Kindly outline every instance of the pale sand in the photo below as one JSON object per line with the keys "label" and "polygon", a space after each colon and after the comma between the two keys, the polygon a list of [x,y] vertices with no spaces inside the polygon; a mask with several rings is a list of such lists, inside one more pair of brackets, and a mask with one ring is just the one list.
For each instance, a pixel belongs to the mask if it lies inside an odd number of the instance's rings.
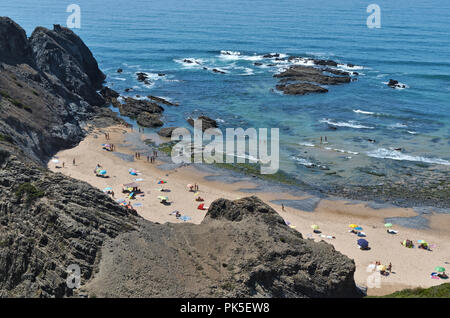
{"label": "pale sand", "polygon": [[[391,262],[393,266],[393,273],[386,277],[381,277],[381,288],[369,288],[368,295],[381,295],[409,287],[427,287],[446,282],[442,280],[434,280],[429,277],[435,266],[449,267],[450,261],[450,214],[433,214],[425,216],[429,221],[430,229],[418,230],[394,226],[400,233],[396,235],[386,234],[383,219],[387,217],[406,217],[418,215],[411,209],[401,208],[373,209],[363,204],[356,204],[340,200],[321,200],[314,212],[306,212],[287,207],[281,212],[281,206],[270,203],[271,200],[300,200],[308,196],[298,197],[285,193],[270,193],[264,192],[246,193],[238,192],[239,188],[254,188],[255,184],[244,182],[229,184],[204,180],[205,174],[190,166],[168,171],[163,171],[157,168],[157,164],[148,163],[145,156],[134,162],[128,162],[101,148],[103,143],[114,143],[118,152],[134,155],[134,151],[125,145],[119,147],[124,141],[124,134],[131,132],[126,128],[116,126],[100,130],[96,129],[75,148],[59,152],[56,156],[61,163],[49,162],[49,169],[87,182],[101,190],[112,186],[116,199],[126,197],[121,192],[122,184],[132,182],[139,177],[145,180],[137,182],[146,195],[131,201],[133,205],[138,202],[143,205],[135,208],[142,217],[150,221],[162,223],[169,222],[184,222],[175,218],[170,212],[177,210],[182,214],[193,218],[189,222],[199,224],[207,212],[196,209],[200,202],[195,201],[195,195],[187,189],[186,185],[197,183],[206,208],[217,198],[236,199],[255,194],[275,209],[287,221],[306,238],[310,237],[317,241],[324,240],[334,245],[337,250],[355,260],[356,266],[355,280],[359,285],[367,286],[367,277],[371,274],[366,271],[368,265],[377,261],[387,265]],[[348,232],[351,222],[362,226],[372,249],[364,252],[357,248],[357,236]],[[409,249],[400,245],[400,241],[411,238],[415,243],[419,239],[427,240],[433,247],[432,253],[417,248]],[[94,175],[93,170],[98,162],[108,171],[109,178],[99,178]],[[312,234],[311,224],[317,224],[324,235],[334,235],[335,239],[322,238],[317,234]],[[160,195],[168,196],[171,206],[163,206],[156,197]],[[161,186],[156,183],[161,179],[169,182],[164,187],[170,189],[170,192],[160,193]],[[133,168],[141,173],[137,176],[133,176],[128,173],[128,168]],[[104,135],[105,130],[109,132],[111,139],[106,141]],[[60,166],[65,162],[65,168],[56,168],[56,164]],[[72,158],[76,158],[76,166],[72,165]]]}

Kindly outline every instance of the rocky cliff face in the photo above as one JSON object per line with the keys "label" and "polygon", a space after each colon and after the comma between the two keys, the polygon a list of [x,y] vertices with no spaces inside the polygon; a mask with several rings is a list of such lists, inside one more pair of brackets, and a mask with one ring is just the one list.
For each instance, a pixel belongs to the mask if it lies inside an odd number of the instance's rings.
{"label": "rocky cliff face", "polygon": [[0,297],[60,297],[72,295],[72,290],[66,286],[67,267],[73,263],[81,267],[82,280],[88,279],[93,275],[95,266],[99,259],[101,246],[106,239],[115,237],[120,233],[133,230],[136,219],[129,211],[119,206],[107,196],[85,183],[46,170],[32,164],[22,162],[4,150],[0,150]]}
{"label": "rocky cliff face", "polygon": [[345,256],[336,251],[331,245],[324,242],[318,243],[303,238],[300,233],[288,227],[276,212],[256,197],[250,197],[234,201],[219,199],[212,204],[204,220],[201,225],[183,224],[158,224],[143,222],[137,231],[121,234],[103,246],[99,274],[83,289],[87,294],[99,297],[356,297],[360,296],[353,279],[355,264]]}
{"label": "rocky cliff face", "polygon": [[78,36],[68,29],[55,25],[53,31],[38,26],[28,40],[23,29],[9,18],[0,16],[0,136],[6,136],[28,156],[36,161],[45,162],[58,150],[76,145],[84,136],[83,124],[100,114],[108,116],[108,111],[100,107],[105,104],[104,99],[95,91],[100,88],[105,75],[99,70],[96,61],[90,51]]}
{"label": "rocky cliff face", "polygon": [[326,243],[316,243],[303,239],[301,234],[287,227],[277,213],[255,197],[234,201],[220,199],[213,203],[202,224],[158,224],[146,221],[118,205],[100,191],[83,182],[50,172],[42,165],[60,149],[73,146],[81,140],[85,133],[83,126],[87,123],[107,125],[118,120],[108,108],[103,107],[103,98],[96,93],[104,77],[90,51],[72,31],[59,26],[51,30],[37,28],[28,40],[22,28],[7,18],[0,18],[0,293],[0,297],[63,297],[74,295],[66,284],[67,266],[73,264],[80,266],[83,291],[89,295],[126,297],[130,296],[143,297],[161,296],[180,297],[206,296],[329,297],[359,296],[353,279],[354,263]]}

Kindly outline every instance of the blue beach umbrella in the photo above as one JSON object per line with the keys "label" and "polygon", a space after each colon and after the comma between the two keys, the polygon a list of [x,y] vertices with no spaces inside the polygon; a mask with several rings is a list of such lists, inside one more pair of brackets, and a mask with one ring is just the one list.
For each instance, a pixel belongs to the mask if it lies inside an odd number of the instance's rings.
{"label": "blue beach umbrella", "polygon": [[361,227],[357,227],[353,229],[355,230],[359,230],[360,231],[364,229]]}
{"label": "blue beach umbrella", "polygon": [[108,172],[106,170],[102,170],[100,171],[99,172],[100,175],[104,175]]}
{"label": "blue beach umbrella", "polygon": [[357,242],[357,244],[363,248],[367,248],[369,244],[369,242],[367,240],[363,239],[358,239]]}

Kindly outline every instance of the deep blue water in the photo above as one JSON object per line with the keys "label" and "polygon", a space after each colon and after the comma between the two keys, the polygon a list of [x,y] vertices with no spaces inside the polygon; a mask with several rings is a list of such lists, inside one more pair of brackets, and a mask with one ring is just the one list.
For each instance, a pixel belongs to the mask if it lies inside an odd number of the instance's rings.
{"label": "deep blue water", "polygon": [[[185,118],[202,113],[219,120],[221,127],[280,127],[281,168],[313,182],[378,182],[377,177],[359,172],[359,168],[374,169],[393,176],[401,174],[405,165],[419,170],[418,162],[429,162],[431,169],[450,170],[450,1],[375,1],[381,8],[381,29],[369,29],[366,25],[368,1],[349,0],[341,1],[260,0],[124,1],[113,0],[109,1],[78,0],[81,10],[81,29],[75,30],[92,50],[107,78],[108,85],[125,95],[156,95],[180,103],[180,107],[166,107],[165,116],[168,125],[186,125]],[[345,85],[329,87],[328,94],[300,96],[285,96],[272,90],[278,82],[272,76],[284,66],[260,67],[254,65],[255,60],[269,65],[275,61],[260,59],[261,55],[272,52],[335,60],[343,64],[350,63],[357,65],[358,81]],[[0,15],[11,17],[26,29],[28,36],[37,25],[51,28],[53,23],[66,24],[66,7],[69,3],[53,0],[9,2],[1,0]],[[223,69],[227,74],[218,74],[181,63],[184,58],[196,59],[206,67]],[[135,80],[137,71],[151,72],[151,85],[147,86]],[[391,78],[406,84],[408,88],[400,90],[390,88],[383,84]],[[307,167],[312,163],[330,168],[344,178],[330,176],[320,169]],[[221,50],[240,52],[238,56],[221,56]],[[320,145],[320,136],[327,136],[329,143]],[[134,88],[132,92],[124,94],[124,88]],[[328,122],[339,129],[328,130]],[[124,72],[118,75],[117,68],[123,68]],[[393,148],[403,148],[399,153]],[[167,76],[158,77],[157,72]],[[367,142],[374,138],[376,143]]]}

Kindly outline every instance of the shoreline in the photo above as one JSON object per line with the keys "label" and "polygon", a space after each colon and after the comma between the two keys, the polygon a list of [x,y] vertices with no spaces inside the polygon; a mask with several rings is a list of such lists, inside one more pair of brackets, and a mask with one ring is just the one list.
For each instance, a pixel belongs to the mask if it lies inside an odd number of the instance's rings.
{"label": "shoreline", "polygon": [[[132,152],[150,150],[144,143],[140,134],[120,126],[111,126],[107,128],[92,128],[82,142],[74,148],[61,151],[56,155],[59,161],[65,162],[65,168],[57,168],[51,160],[48,165],[49,169],[87,182],[101,190],[109,186],[113,188],[116,199],[123,198],[119,185],[141,179],[139,183],[144,193],[144,197],[138,197],[132,203],[139,215],[150,221],[162,223],[169,222],[184,222],[168,214],[176,209],[192,219],[188,221],[197,224],[202,221],[206,211],[196,210],[199,203],[194,200],[195,195],[187,190],[186,184],[199,184],[200,196],[204,198],[206,208],[214,200],[220,197],[232,200],[252,195],[256,195],[273,208],[288,222],[305,237],[317,241],[324,240],[334,245],[337,250],[356,261],[355,282],[365,287],[368,275],[366,267],[377,260],[386,265],[392,262],[394,274],[381,278],[382,288],[368,288],[368,295],[383,295],[401,289],[412,287],[430,287],[446,281],[434,280],[428,277],[435,267],[450,262],[450,248],[444,246],[449,237],[450,215],[433,213],[423,215],[428,221],[428,229],[416,229],[393,225],[400,233],[394,236],[387,234],[383,225],[385,218],[394,217],[406,218],[417,217],[417,212],[410,208],[392,207],[370,207],[370,202],[355,202],[350,200],[335,198],[321,198],[314,200],[314,196],[305,192],[296,194],[285,191],[261,191],[252,176],[241,181],[226,183],[219,177],[206,178],[212,175],[193,166],[175,167],[169,165],[169,170],[163,170],[168,164],[158,159],[156,164],[147,163],[145,156],[136,161]],[[356,246],[357,236],[348,233],[348,226],[351,222],[363,227],[372,248],[370,251],[361,251]],[[407,238],[413,240],[424,239],[435,247],[431,253],[416,248],[412,250],[400,246],[399,241]],[[169,207],[159,203],[157,196],[161,194],[157,179],[168,180],[167,188],[172,191],[164,194],[173,202]],[[98,162],[108,171],[109,178],[96,178],[92,171]],[[312,233],[311,224],[318,224],[324,236],[333,235],[336,239],[328,239]],[[101,149],[103,143],[113,143],[116,147],[116,151],[111,153]],[[285,203],[285,212],[281,208],[281,202],[289,201],[301,203],[295,208]],[[134,177],[128,174],[128,168],[133,168],[142,173]],[[106,142],[104,135],[107,130],[112,138]],[[142,145],[133,144],[130,140],[141,141]],[[115,154],[126,154],[126,160]],[[72,165],[72,158],[76,158],[76,166]],[[427,257],[422,257],[425,252]]]}

